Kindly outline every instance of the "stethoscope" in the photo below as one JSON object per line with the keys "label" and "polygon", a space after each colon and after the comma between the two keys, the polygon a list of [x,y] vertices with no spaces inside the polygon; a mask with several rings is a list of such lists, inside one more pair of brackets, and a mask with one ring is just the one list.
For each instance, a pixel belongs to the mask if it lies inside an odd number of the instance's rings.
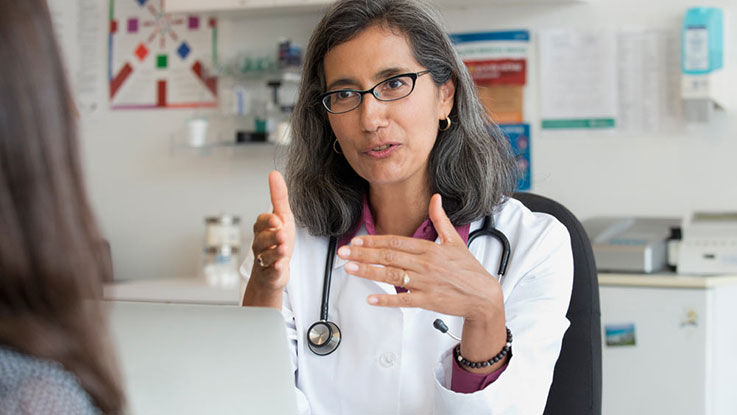
{"label": "stethoscope", "polygon": [[[311,325],[307,333],[307,340],[308,346],[315,354],[323,356],[334,352],[338,347],[341,341],[341,331],[336,324],[328,320],[328,305],[333,265],[337,243],[337,237],[330,237],[327,253],[320,315],[320,320]],[[496,238],[502,245],[502,250],[498,273],[500,279],[506,273],[510,252],[510,244],[505,234],[495,228],[492,216],[486,216],[481,228],[474,231],[469,235],[467,246],[470,247],[472,241],[481,236],[487,235]],[[444,333],[448,331],[447,326],[438,318],[433,324],[435,328]],[[449,333],[451,337],[460,340],[456,337]]]}

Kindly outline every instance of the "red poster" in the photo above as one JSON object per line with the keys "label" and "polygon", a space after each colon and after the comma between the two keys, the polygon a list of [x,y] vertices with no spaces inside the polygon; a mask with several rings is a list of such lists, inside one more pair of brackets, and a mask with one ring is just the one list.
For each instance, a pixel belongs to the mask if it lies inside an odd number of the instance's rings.
{"label": "red poster", "polygon": [[493,60],[484,60],[464,61],[475,83],[481,86],[504,85],[526,85],[526,59],[495,59]]}

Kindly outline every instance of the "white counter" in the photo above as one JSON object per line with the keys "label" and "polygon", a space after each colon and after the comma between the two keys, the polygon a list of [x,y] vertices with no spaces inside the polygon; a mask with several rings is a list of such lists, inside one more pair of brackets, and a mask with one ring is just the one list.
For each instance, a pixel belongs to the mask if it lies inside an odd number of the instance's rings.
{"label": "white counter", "polygon": [[628,273],[611,273],[599,272],[599,286],[632,286],[655,287],[686,288],[708,288],[726,285],[737,285],[737,275],[696,276],[692,275],[681,275],[673,273],[640,274]]}
{"label": "white counter", "polygon": [[230,288],[215,287],[208,285],[203,278],[188,278],[154,279],[121,281],[105,285],[103,295],[106,300],[137,301],[177,303],[211,304],[230,305],[239,305],[240,287]]}

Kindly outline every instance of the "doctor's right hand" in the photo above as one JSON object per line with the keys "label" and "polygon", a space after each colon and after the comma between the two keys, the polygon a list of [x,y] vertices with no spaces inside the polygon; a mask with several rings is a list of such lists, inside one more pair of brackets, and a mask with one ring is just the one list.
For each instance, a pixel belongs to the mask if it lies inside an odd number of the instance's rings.
{"label": "doctor's right hand", "polygon": [[293,251],[296,229],[294,218],[289,204],[287,187],[283,177],[278,171],[272,171],[269,175],[269,186],[273,212],[259,215],[253,229],[254,235],[252,250],[255,258],[245,295],[243,299],[243,305],[262,306],[281,308],[281,295],[282,291],[289,281],[289,263]]}

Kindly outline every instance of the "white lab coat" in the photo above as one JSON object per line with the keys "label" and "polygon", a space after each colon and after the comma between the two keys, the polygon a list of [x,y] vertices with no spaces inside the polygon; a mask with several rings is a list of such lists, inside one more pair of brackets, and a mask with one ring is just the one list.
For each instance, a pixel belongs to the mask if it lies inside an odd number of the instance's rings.
{"label": "white lab coat", "polygon": [[[393,286],[348,275],[344,270],[345,260],[335,257],[329,303],[329,319],[338,325],[342,333],[342,342],[334,353],[320,357],[308,349],[305,332],[319,317],[328,240],[324,237],[315,237],[298,228],[291,266],[291,276],[283,297],[283,313],[291,346],[300,414],[408,414],[500,414],[539,415],[543,412],[564,333],[569,325],[566,315],[572,287],[573,263],[569,236],[565,227],[550,215],[531,212],[518,201],[510,198],[495,214],[495,224],[509,239],[511,251],[507,273],[500,281],[503,291],[507,324],[513,334],[512,358],[501,376],[483,390],[469,394],[456,393],[450,390],[452,349],[457,342],[433,328],[433,321],[440,316],[455,335],[462,336],[463,318],[420,309],[383,308],[367,305],[366,296],[375,293],[396,293]],[[502,248],[495,238],[485,236],[475,240],[469,249],[492,275],[496,276]],[[250,257],[240,270],[247,279],[253,261]],[[481,226],[481,220],[472,223],[471,232]]]}

